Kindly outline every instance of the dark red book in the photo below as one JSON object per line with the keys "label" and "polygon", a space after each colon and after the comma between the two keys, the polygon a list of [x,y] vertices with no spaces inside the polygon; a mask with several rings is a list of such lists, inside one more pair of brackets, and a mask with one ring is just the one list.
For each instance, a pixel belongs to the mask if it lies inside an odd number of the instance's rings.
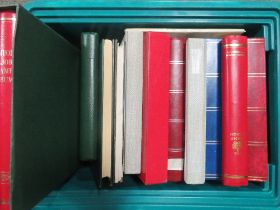
{"label": "dark red book", "polygon": [[249,181],[258,181],[262,182],[267,180],[268,172],[268,162],[267,139],[267,124],[266,83],[265,39],[263,38],[249,38],[248,41],[248,177]]}
{"label": "dark red book", "polygon": [[142,134],[141,172],[140,177],[144,184],[157,184],[167,182],[167,171],[168,149],[168,130],[169,108],[169,83],[170,67],[169,63],[170,57],[170,38],[168,34],[155,32],[144,32],[143,51],[143,60],[144,64],[143,71],[143,111]]}
{"label": "dark red book", "polygon": [[172,37],[171,40],[170,70],[170,78],[169,101],[169,134],[168,157],[168,181],[176,182],[183,181],[183,168],[184,152],[184,148],[185,114],[185,54],[186,38],[180,37]]}
{"label": "dark red book", "polygon": [[10,210],[10,201],[11,203],[10,191],[11,181],[10,176],[10,161],[11,133],[11,108],[12,86],[12,56],[13,40],[15,24],[16,20],[16,16],[14,11],[1,11],[0,14],[0,210]]}
{"label": "dark red book", "polygon": [[222,168],[223,184],[226,186],[244,186],[248,185],[248,126],[247,109],[248,87],[248,58],[247,37],[237,35],[224,37],[222,41],[222,109]]}

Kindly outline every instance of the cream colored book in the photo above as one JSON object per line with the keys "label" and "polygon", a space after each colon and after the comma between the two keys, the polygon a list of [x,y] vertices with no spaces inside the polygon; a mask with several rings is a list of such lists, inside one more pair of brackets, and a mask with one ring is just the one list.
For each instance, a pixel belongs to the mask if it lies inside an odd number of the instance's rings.
{"label": "cream colored book", "polygon": [[103,72],[102,105],[102,131],[101,154],[101,179],[106,177],[111,178],[111,169],[112,165],[111,161],[112,147],[112,95],[113,73],[112,69],[113,65],[113,61],[112,54],[113,56],[112,41],[110,40],[103,40],[103,53],[102,60]]}

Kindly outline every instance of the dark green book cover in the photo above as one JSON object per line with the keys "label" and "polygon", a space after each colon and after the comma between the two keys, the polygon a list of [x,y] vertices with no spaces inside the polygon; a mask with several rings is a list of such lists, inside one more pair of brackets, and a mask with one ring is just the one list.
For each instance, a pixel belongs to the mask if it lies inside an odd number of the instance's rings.
{"label": "dark green book cover", "polygon": [[97,160],[97,143],[100,138],[100,131],[99,127],[100,121],[100,107],[99,103],[101,92],[101,74],[99,70],[98,60],[99,42],[99,37],[97,33],[88,32],[84,32],[81,36],[81,79],[80,114],[80,160],[85,161]]}
{"label": "dark green book cover", "polygon": [[15,4],[10,6],[1,6],[1,10],[12,9],[16,10],[17,18],[13,53],[13,78],[12,95],[11,140],[11,210],[29,210],[47,194],[54,189],[62,184],[76,169],[78,165],[79,111],[79,51],[54,31],[35,18],[20,6]]}

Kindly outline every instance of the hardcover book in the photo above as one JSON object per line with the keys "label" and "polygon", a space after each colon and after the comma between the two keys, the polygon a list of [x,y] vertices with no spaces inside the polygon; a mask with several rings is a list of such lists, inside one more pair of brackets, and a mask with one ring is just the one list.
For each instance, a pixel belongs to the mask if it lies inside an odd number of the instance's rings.
{"label": "hardcover book", "polygon": [[[220,38],[223,36],[230,34],[240,34],[246,31],[243,29],[201,29],[191,28],[187,29],[169,28],[127,28],[125,31],[124,43],[125,41],[125,72],[124,111],[124,163],[124,173],[129,174],[139,174],[141,167],[141,141],[142,119],[142,113],[143,69],[143,32],[155,32],[166,33],[174,37],[209,37]],[[170,160],[170,166],[179,165],[179,166],[183,163],[179,161]]]}
{"label": "hardcover book", "polygon": [[11,159],[10,158],[11,153],[10,149],[11,145],[11,124],[12,84],[12,60],[13,42],[15,29],[16,19],[16,15],[15,11],[9,10],[5,11],[0,11],[0,29],[1,27],[0,36],[1,41],[0,44],[0,108],[0,209],[5,210],[9,210],[11,198],[10,199],[11,182],[10,175],[11,177],[10,163]]}
{"label": "hardcover book", "polygon": [[141,155],[142,133],[142,105],[143,83],[143,33],[138,31],[126,31],[124,40],[125,52],[125,66],[124,89],[124,174],[140,174],[141,168]]}
{"label": "hardcover book", "polygon": [[101,178],[100,187],[103,183],[103,178],[109,178],[111,184],[112,172],[112,141],[113,133],[112,135],[113,118],[112,120],[113,114],[113,107],[112,109],[113,103],[113,45],[111,40],[106,39],[102,41],[102,127],[101,150]]}
{"label": "hardcover book", "polygon": [[184,151],[185,111],[185,54],[186,38],[181,37],[171,37],[171,46],[170,69],[170,78],[169,101],[169,135],[168,158],[168,181],[178,182],[179,181],[183,181],[183,171],[184,155]]}
{"label": "hardcover book", "polygon": [[167,171],[168,149],[168,129],[169,107],[169,97],[170,67],[169,63],[170,55],[170,38],[168,34],[156,32],[144,32],[144,61],[143,101],[143,116],[142,139],[142,148],[141,171],[140,178],[144,184],[157,184],[167,182]]}
{"label": "hardcover book", "polygon": [[232,36],[225,36],[222,41],[222,168],[223,184],[226,186],[248,186],[248,132],[247,128],[248,123],[247,112],[248,86],[248,73],[247,36]]}
{"label": "hardcover book", "polygon": [[114,174],[113,179],[114,177],[114,183],[117,183],[122,181],[123,175],[123,136],[124,138],[123,131],[123,124],[124,120],[123,109],[123,105],[124,75],[124,47],[123,42],[122,44],[117,46],[117,54],[115,74],[115,86],[114,84],[115,90],[114,92],[115,96],[115,105],[114,109],[115,111],[114,140]]}
{"label": "hardcover book", "polygon": [[99,61],[99,34],[91,32],[86,33],[82,33],[81,38],[81,75],[80,90],[81,94],[80,96],[81,100],[80,105],[80,160],[85,161],[89,161],[96,160],[97,156],[97,143],[100,139],[101,136],[99,127],[100,121],[100,109],[99,102],[101,94],[100,80],[101,74],[98,63]]}
{"label": "hardcover book", "polygon": [[268,177],[268,158],[267,125],[267,111],[266,78],[266,70],[265,47],[265,38],[249,38],[248,41],[248,109],[247,107],[248,113],[248,177],[249,181],[258,181],[260,182],[267,181]]}
{"label": "hardcover book", "polygon": [[[6,40],[0,44],[1,52],[7,52],[0,59],[6,65],[1,65],[1,71],[0,100],[0,122],[1,126],[0,133],[1,144],[0,149],[0,172],[1,176],[0,189],[0,208],[7,210],[29,210],[50,191],[59,186],[76,170],[78,164],[79,114],[79,51],[54,31],[40,22],[20,6],[15,5],[1,7],[1,40]],[[5,16],[4,13],[12,10],[11,16]],[[12,31],[15,23],[15,32]]]}
{"label": "hardcover book", "polygon": [[194,38],[189,38],[186,44],[186,90],[185,125],[185,152],[184,175],[184,179],[187,184],[203,184],[205,181],[205,175],[206,135],[206,39]]}
{"label": "hardcover book", "polygon": [[[117,162],[119,158],[123,158],[120,155],[119,146],[120,142],[119,143],[119,138],[117,142],[117,135],[116,137],[117,131],[116,132],[117,126],[117,115],[116,111],[117,97],[116,89],[117,85],[117,69],[118,49],[118,42],[115,38],[112,41],[112,87],[111,91],[112,97],[112,115],[111,142],[111,177],[110,184],[117,183],[120,181],[118,175],[119,165],[115,163],[117,159]],[[118,181],[115,181],[117,177]]]}
{"label": "hardcover book", "polygon": [[220,48],[220,39],[206,39],[206,76],[207,96],[206,119],[206,180],[214,180],[220,178],[221,174],[221,137],[221,74],[221,67],[220,63],[221,59]]}

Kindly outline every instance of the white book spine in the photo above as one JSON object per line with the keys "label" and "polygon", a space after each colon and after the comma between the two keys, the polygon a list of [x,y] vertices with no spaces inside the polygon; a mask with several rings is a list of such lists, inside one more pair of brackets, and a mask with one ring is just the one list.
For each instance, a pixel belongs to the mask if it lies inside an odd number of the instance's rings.
{"label": "white book spine", "polygon": [[115,129],[115,133],[116,137],[115,142],[115,154],[114,152],[115,158],[114,156],[115,162],[115,171],[114,182],[117,183],[121,181],[123,177],[123,136],[124,138],[123,131],[123,107],[124,75],[124,43],[121,43],[117,50],[117,60],[116,81],[116,87],[115,92],[116,108],[115,106],[116,111],[115,122],[116,120]]}
{"label": "white book spine", "polygon": [[143,80],[143,32],[137,31],[130,31],[125,34],[125,93],[124,101],[125,99],[124,107],[125,105],[124,117],[125,121],[124,128],[124,139],[125,143],[124,150],[124,174],[139,174],[141,169],[141,152],[142,130],[142,102]]}
{"label": "white book spine", "polygon": [[205,180],[206,136],[206,47],[206,43],[205,39],[195,38],[188,38],[186,45],[186,89],[185,130],[185,152],[184,175],[184,179],[187,184],[203,184]]}

